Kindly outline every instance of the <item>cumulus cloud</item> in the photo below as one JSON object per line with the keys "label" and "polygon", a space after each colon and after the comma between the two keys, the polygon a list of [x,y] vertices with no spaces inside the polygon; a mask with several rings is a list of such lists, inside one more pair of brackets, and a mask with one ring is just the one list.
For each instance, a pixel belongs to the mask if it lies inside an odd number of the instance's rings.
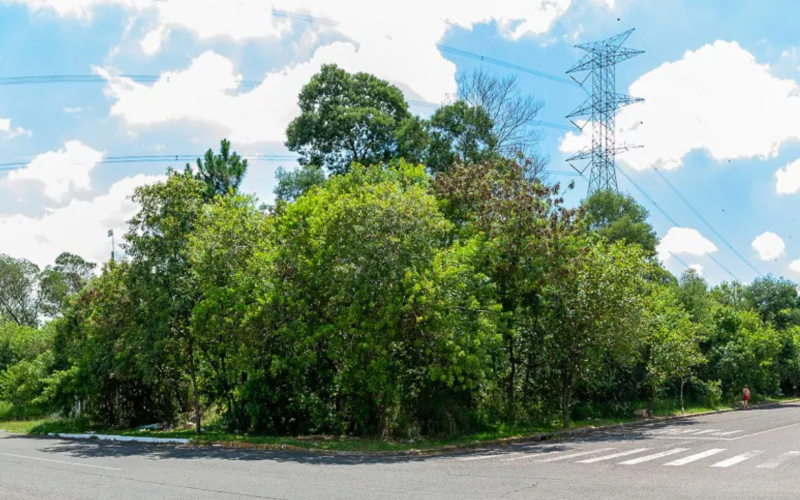
{"label": "cumulus cloud", "polygon": [[0,214],[0,252],[19,258],[25,258],[43,267],[52,263],[61,252],[67,251],[96,262],[109,260],[111,243],[107,237],[107,230],[112,229],[118,234],[122,234],[127,228],[126,222],[137,212],[138,206],[128,198],[136,187],[155,182],[164,178],[159,176],[138,175],[120,180],[111,186],[108,192],[86,201],[73,200],[65,207],[50,211],[41,217],[31,217],[19,214]]}
{"label": "cumulus cloud", "polygon": [[776,234],[772,232],[765,232],[754,239],[752,243],[752,248],[758,253],[759,257],[762,261],[774,260],[784,255],[786,246],[784,240]]}
{"label": "cumulus cloud", "polygon": [[35,182],[43,186],[43,192],[49,198],[56,201],[63,201],[72,192],[89,190],[91,186],[91,171],[103,160],[104,154],[76,140],[66,142],[62,149],[41,154],[35,158],[24,168],[10,171],[5,181],[6,184],[13,185],[28,182]]}
{"label": "cumulus cloud", "polygon": [[706,239],[698,230],[691,228],[672,227],[668,232],[661,240],[657,248],[657,250],[660,260],[665,261],[673,254],[686,254],[696,256],[700,256],[716,252],[718,249],[712,242]]}
{"label": "cumulus cloud", "polygon": [[[717,161],[746,158],[766,158],[774,156],[784,141],[800,137],[800,86],[793,80],[774,77],[768,64],[759,64],[754,56],[734,42],[717,41],[686,53],[681,60],[664,64],[639,78],[629,88],[632,95],[644,98],[646,102],[623,108],[617,116],[617,137],[619,143],[640,144],[647,146],[625,153],[619,159],[634,169],[644,169],[653,166],[669,169],[679,168],[687,154],[695,150],[705,150]],[[568,153],[576,151],[587,144],[590,130],[587,126],[585,135],[569,133],[561,140],[561,150]]]}
{"label": "cumulus cloud", "polygon": [[[173,0],[162,2],[143,0],[5,0],[26,3],[32,10],[50,8],[65,16],[87,17],[99,6],[115,4],[131,10],[151,27],[140,43],[144,53],[154,54],[162,50],[172,31],[186,30],[203,39],[223,37],[240,42],[255,38],[296,36],[298,27],[304,34],[329,32],[336,35],[331,42],[316,48],[309,60],[295,62],[278,71],[269,72],[258,87],[244,93],[237,87],[241,79],[230,61],[213,53],[203,54],[188,67],[163,74],[159,83],[147,86],[112,77],[106,92],[116,100],[112,113],[135,127],[178,121],[190,121],[217,125],[226,129],[241,142],[282,141],[285,127],[298,112],[295,101],[300,88],[324,64],[336,64],[350,71],[365,71],[396,84],[406,92],[410,99],[441,102],[456,91],[455,74],[457,68],[438,51],[437,43],[452,26],[471,30],[476,24],[493,23],[500,35],[512,40],[546,33],[557,19],[567,11],[574,0],[501,0],[489,3],[448,0],[433,2],[414,0],[393,3],[346,0],[333,4],[327,0],[239,0],[235,2],[221,2],[217,0]],[[318,44],[320,36],[301,36],[300,44]],[[97,73],[108,75],[115,73],[110,68],[100,68]]]}
{"label": "cumulus cloud", "polygon": [[795,260],[789,264],[788,268],[795,273],[799,274],[800,276],[800,260]]}
{"label": "cumulus cloud", "polygon": [[776,191],[780,194],[793,194],[800,191],[800,158],[782,168],[775,173],[776,181]]}

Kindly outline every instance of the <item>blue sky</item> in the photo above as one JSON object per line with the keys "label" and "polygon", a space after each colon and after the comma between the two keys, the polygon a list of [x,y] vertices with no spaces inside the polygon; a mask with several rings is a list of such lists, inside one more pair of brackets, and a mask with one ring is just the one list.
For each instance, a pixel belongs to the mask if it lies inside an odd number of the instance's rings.
{"label": "blue sky", "polygon": [[[336,63],[351,71],[369,71],[398,85],[410,100],[438,103],[456,91],[455,74],[486,63],[438,50],[437,43],[560,76],[582,56],[574,44],[600,40],[634,27],[636,31],[625,45],[647,53],[617,66],[617,90],[643,96],[647,101],[623,110],[618,117],[619,141],[645,146],[619,157],[620,165],[646,196],[620,174],[619,185],[651,210],[651,221],[662,239],[661,256],[674,274],[692,264],[713,284],[734,276],[745,282],[767,272],[800,280],[800,237],[795,234],[800,197],[800,46],[794,23],[800,13],[800,4],[787,0],[766,3],[741,0],[499,0],[494,2],[410,1],[391,3],[337,0],[0,0],[0,76],[59,75],[95,75],[92,83],[0,85],[0,162],[20,165],[0,171],[0,251],[47,266],[64,249],[98,261],[109,256],[108,228],[121,234],[135,207],[127,198],[135,186],[156,181],[170,163],[105,164],[102,159],[123,155],[198,155],[228,136],[243,155],[286,155],[282,132],[297,112],[295,102],[300,86],[325,63]],[[546,101],[540,119],[568,126],[565,116],[586,98],[581,89],[521,72],[517,78],[522,89]],[[571,170],[564,160],[588,139],[556,128],[545,128],[542,146],[556,172]],[[254,160],[243,188],[270,202],[277,166],[293,167],[291,160]],[[585,180],[555,176],[577,184],[567,201],[577,204],[586,192]],[[153,75],[156,83],[130,80],[122,75]],[[487,64],[486,68],[503,75],[515,73],[506,67]],[[413,106],[412,111],[428,114],[430,108]]]}

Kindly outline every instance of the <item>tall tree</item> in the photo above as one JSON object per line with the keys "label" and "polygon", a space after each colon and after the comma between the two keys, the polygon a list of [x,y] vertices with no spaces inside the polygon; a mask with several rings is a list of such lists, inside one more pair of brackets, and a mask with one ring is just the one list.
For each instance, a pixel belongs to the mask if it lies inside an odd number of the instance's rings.
{"label": "tall tree", "polygon": [[85,261],[81,256],[65,252],[57,257],[53,266],[49,266],[42,272],[41,283],[41,288],[44,300],[45,312],[52,317],[61,310],[67,298],[78,293],[87,285],[97,264]]}
{"label": "tall tree", "polygon": [[40,269],[36,264],[24,259],[16,259],[4,254],[0,254],[0,315],[22,326],[38,326],[43,296],[40,292]]}
{"label": "tall tree", "polygon": [[206,204],[204,198],[207,186],[197,179],[173,173],[163,182],[137,188],[132,199],[141,206],[140,211],[130,220],[130,230],[125,236],[126,251],[130,258],[130,289],[138,308],[136,339],[141,359],[154,366],[163,361],[165,355],[171,355],[185,366],[192,387],[196,432],[200,433],[201,406],[200,402],[198,345],[191,324],[192,312],[198,297],[198,288],[194,280],[189,255],[189,239]]}
{"label": "tall tree", "polygon": [[[232,192],[237,192],[247,171],[248,161],[240,157],[237,153],[230,150],[231,144],[226,138],[221,141],[220,154],[215,154],[210,148],[206,153],[203,159],[197,159],[196,170],[193,176],[206,184],[206,199],[211,199],[218,195],[226,195]],[[185,168],[188,175],[192,170],[188,163]]]}
{"label": "tall tree", "polygon": [[492,131],[496,141],[496,148],[501,155],[511,159],[521,153],[526,158],[536,158],[537,174],[541,173],[538,167],[547,164],[547,159],[540,156],[538,148],[543,136],[540,129],[535,127],[538,115],[545,103],[531,95],[524,94],[519,87],[516,75],[501,77],[480,66],[471,72],[462,72],[458,78],[458,98],[473,107],[480,107],[485,111],[492,122]]}
{"label": "tall tree", "polygon": [[325,65],[303,88],[299,96],[300,115],[291,122],[287,130],[287,148],[301,155],[300,164],[322,166],[334,174],[346,173],[353,162],[368,165],[389,162],[397,153],[397,131],[402,122],[410,117],[403,94],[397,87],[366,73],[351,74],[333,65]]}
{"label": "tall tree", "polygon": [[276,201],[280,203],[288,203],[294,201],[315,186],[321,185],[326,179],[325,174],[320,166],[312,165],[303,165],[299,169],[291,170],[285,170],[283,167],[279,167],[276,172],[277,185],[273,191],[276,197]]}
{"label": "tall tree", "polygon": [[624,241],[630,244],[639,244],[649,256],[655,256],[658,240],[654,230],[647,220],[649,215],[648,211],[629,195],[606,190],[594,192],[584,203],[590,224],[590,228],[611,242]]}
{"label": "tall tree", "polygon": [[745,297],[749,306],[754,308],[764,322],[772,322],[778,329],[784,329],[792,324],[797,325],[800,320],[797,313],[800,308],[797,285],[789,280],[768,275],[763,277],[756,278],[750,285],[745,288]]}
{"label": "tall tree", "polygon": [[438,108],[430,119],[430,142],[425,161],[426,166],[434,173],[449,171],[458,161],[466,163],[480,163],[490,158],[496,151],[497,141],[492,130],[493,124],[491,118],[481,107],[471,106],[462,100],[455,103]]}

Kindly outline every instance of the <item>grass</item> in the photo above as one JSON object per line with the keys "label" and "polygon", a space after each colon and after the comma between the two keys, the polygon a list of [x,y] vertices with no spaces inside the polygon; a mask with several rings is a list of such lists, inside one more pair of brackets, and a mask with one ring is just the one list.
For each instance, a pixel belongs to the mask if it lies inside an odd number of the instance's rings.
{"label": "grass", "polygon": [[[79,433],[92,431],[101,434],[148,437],[186,438],[197,444],[232,443],[237,446],[248,447],[303,449],[312,449],[329,452],[364,452],[368,453],[399,452],[412,450],[431,451],[453,448],[473,447],[488,442],[512,438],[522,438],[562,430],[558,425],[542,426],[498,425],[484,431],[456,437],[425,437],[414,440],[401,439],[387,440],[341,436],[311,436],[289,437],[240,434],[226,432],[212,425],[198,438],[192,430],[159,431],[155,430],[114,430],[104,429],[91,425],[89,421],[54,418],[0,421],[0,430],[19,434],[44,435],[51,433]],[[636,418],[573,420],[571,430],[634,422]],[[680,410],[670,407],[655,408],[656,416],[672,416],[680,414]],[[695,414],[720,409],[700,406],[686,407],[686,414]],[[784,401],[792,398],[781,398],[769,401]]]}

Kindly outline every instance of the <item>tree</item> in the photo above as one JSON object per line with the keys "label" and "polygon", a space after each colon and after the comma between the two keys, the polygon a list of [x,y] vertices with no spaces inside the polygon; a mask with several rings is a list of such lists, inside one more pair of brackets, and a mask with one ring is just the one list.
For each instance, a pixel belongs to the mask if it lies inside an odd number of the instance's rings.
{"label": "tree", "polygon": [[657,287],[651,297],[648,322],[644,339],[647,380],[651,390],[647,408],[648,415],[652,415],[652,409],[659,389],[672,379],[679,378],[681,382],[681,409],[684,409],[683,392],[685,380],[690,377],[692,368],[705,361],[697,341],[697,327],[691,321],[690,315],[685,311],[671,289],[664,287]]}
{"label": "tree", "polygon": [[[545,103],[531,95],[524,95],[519,88],[516,74],[502,78],[480,67],[470,72],[461,73],[458,78],[458,98],[474,108],[482,108],[492,123],[492,131],[495,138],[497,151],[506,158],[513,158],[520,154],[527,158],[538,157],[537,150],[543,136],[540,130],[535,128],[538,115]],[[542,159],[541,164],[546,164],[546,159]]]}
{"label": "tree", "polygon": [[332,174],[346,173],[354,161],[366,165],[385,163],[395,157],[397,150],[397,131],[403,121],[410,118],[406,102],[401,91],[396,87],[367,73],[350,74],[334,65],[324,65],[319,73],[313,76],[310,82],[304,86],[299,96],[300,115],[291,122],[287,130],[287,148],[301,155],[300,164],[324,167]]}
{"label": "tree", "polygon": [[38,266],[31,262],[24,259],[17,259],[0,253],[0,315],[20,325],[33,327],[38,326],[43,296],[40,292],[40,270]]}
{"label": "tree", "polygon": [[193,277],[189,255],[189,239],[206,204],[207,187],[202,181],[183,175],[173,173],[163,182],[136,188],[133,200],[142,207],[129,223],[130,230],[125,236],[125,247],[130,259],[129,289],[137,309],[135,345],[143,362],[155,366],[163,361],[165,354],[180,362],[187,369],[192,389],[196,431],[200,433],[201,407],[200,402],[198,346],[191,324],[192,311],[197,300],[198,289]]}
{"label": "tree", "polygon": [[45,312],[50,316],[54,316],[63,308],[68,297],[76,295],[88,284],[96,264],[86,261],[80,256],[66,252],[57,257],[53,266],[49,266],[42,272],[41,285]]}
{"label": "tree", "polygon": [[647,221],[649,215],[648,211],[634,200],[631,196],[607,190],[602,190],[596,192],[583,202],[587,212],[591,230],[595,231],[601,236],[612,242],[619,241],[624,241],[630,244],[639,244],[650,257],[655,256],[658,239],[652,227]]}
{"label": "tree", "polygon": [[281,167],[278,168],[276,174],[277,184],[274,190],[276,196],[276,200],[280,203],[287,203],[295,201],[298,197],[304,194],[314,187],[323,184],[326,178],[324,173],[320,166],[313,165],[305,165],[297,169],[288,171]]}
{"label": "tree", "polygon": [[[201,161],[198,157],[194,174],[195,178],[202,181],[206,186],[205,196],[208,201],[218,195],[224,196],[232,192],[237,192],[247,171],[248,161],[242,158],[235,152],[231,153],[230,149],[231,143],[226,139],[222,139],[219,154],[214,154],[210,148]],[[192,176],[192,169],[188,163],[186,167],[186,174]]]}
{"label": "tree", "polygon": [[793,324],[798,326],[800,319],[795,311],[800,308],[797,285],[789,280],[770,275],[757,278],[744,290],[746,300],[749,306],[755,309],[763,321],[773,323],[777,329],[782,330]]}
{"label": "tree", "polygon": [[585,241],[575,240],[572,244],[572,256],[552,268],[552,274],[548,277],[544,295],[545,311],[542,320],[546,334],[542,346],[551,369],[553,381],[559,389],[563,427],[569,427],[571,401],[576,385],[591,382],[607,359],[629,361],[634,356],[643,326],[644,300],[646,289],[646,267],[641,249],[619,243],[587,245]]}
{"label": "tree", "polygon": [[462,100],[455,103],[441,107],[436,110],[430,120],[430,143],[424,162],[429,169],[434,173],[447,171],[455,165],[457,161],[467,163],[480,163],[491,157],[495,153],[497,141],[492,131],[493,124],[490,117],[482,108],[469,105]]}

